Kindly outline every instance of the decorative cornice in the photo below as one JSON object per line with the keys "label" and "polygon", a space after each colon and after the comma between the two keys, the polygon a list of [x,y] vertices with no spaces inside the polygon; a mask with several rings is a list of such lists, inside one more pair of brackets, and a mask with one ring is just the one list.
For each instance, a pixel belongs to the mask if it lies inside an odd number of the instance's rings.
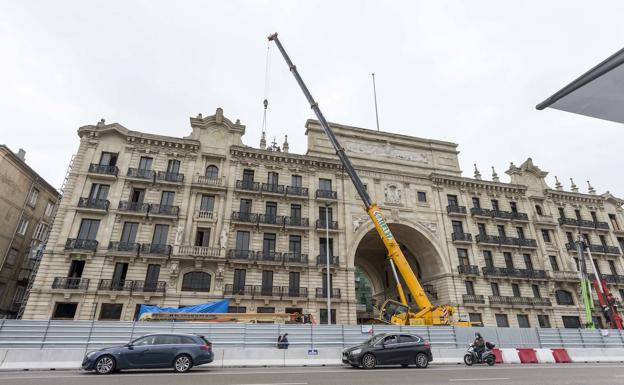
{"label": "decorative cornice", "polygon": [[607,200],[602,196],[593,195],[575,192],[569,192],[557,190],[550,189],[546,189],[544,192],[545,196],[554,199],[562,200],[563,201],[588,203],[599,204]]}
{"label": "decorative cornice", "polygon": [[230,153],[233,157],[254,159],[266,161],[272,161],[282,163],[304,165],[310,167],[318,167],[342,170],[342,164],[337,160],[326,159],[318,157],[266,150],[258,149],[250,147],[243,147],[234,145],[230,147]]}

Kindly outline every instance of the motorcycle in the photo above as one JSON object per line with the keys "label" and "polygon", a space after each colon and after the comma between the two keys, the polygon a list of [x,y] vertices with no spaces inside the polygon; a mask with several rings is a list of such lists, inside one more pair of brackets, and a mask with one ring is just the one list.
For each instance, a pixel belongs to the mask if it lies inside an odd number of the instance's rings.
{"label": "motorcycle", "polygon": [[467,366],[471,366],[474,364],[480,364],[485,363],[489,366],[493,366],[495,364],[496,358],[492,350],[496,345],[486,342],[484,350],[479,358],[475,350],[474,344],[470,344],[469,348],[467,349],[467,353],[464,357],[464,362]]}

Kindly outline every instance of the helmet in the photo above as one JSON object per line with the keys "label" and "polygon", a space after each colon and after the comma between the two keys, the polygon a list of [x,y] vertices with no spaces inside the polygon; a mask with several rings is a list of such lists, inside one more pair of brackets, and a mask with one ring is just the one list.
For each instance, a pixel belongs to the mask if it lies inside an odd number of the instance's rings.
{"label": "helmet", "polygon": [[477,338],[481,338],[481,337],[480,333],[476,332],[478,333],[475,333],[475,337]]}

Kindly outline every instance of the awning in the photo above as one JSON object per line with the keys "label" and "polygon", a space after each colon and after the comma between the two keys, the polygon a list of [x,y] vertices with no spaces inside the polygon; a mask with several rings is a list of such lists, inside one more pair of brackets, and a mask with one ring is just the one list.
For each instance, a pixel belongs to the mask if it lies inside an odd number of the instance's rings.
{"label": "awning", "polygon": [[593,68],[535,107],[539,110],[549,107],[556,109],[620,123],[624,123],[624,49],[622,49]]}

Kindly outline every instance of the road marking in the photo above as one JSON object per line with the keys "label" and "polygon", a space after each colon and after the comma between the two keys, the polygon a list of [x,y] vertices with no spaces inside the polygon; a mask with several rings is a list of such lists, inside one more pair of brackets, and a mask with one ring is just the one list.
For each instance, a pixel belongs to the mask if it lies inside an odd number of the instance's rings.
{"label": "road marking", "polygon": [[236,385],[308,385],[308,383],[306,382],[300,382],[296,383],[264,383],[250,384],[244,383],[246,384],[233,384]]}
{"label": "road marking", "polygon": [[460,382],[471,381],[487,381],[504,380],[508,380],[511,378],[468,378],[464,379],[450,379],[449,381],[453,382],[457,382],[462,381]]}

